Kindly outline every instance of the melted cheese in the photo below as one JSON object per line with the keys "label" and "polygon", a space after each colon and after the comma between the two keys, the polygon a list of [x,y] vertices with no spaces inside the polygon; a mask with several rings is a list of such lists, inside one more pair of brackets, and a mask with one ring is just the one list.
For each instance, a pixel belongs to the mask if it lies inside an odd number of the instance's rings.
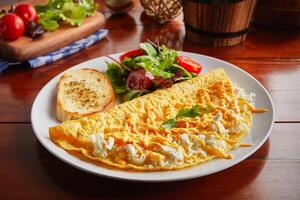
{"label": "melted cheese", "polygon": [[[160,90],[114,107],[106,112],[99,113],[77,120],[67,121],[57,126],[50,128],[50,137],[56,144],[72,153],[76,152],[91,160],[102,163],[122,169],[149,170],[147,171],[179,169],[199,164],[215,158],[231,158],[230,151],[244,145],[241,141],[249,131],[252,123],[253,99],[253,95],[247,95],[244,90],[233,85],[222,69],[218,69],[190,80],[175,84],[171,88]],[[190,108],[195,105],[202,107],[211,107],[212,109],[196,117],[185,117],[177,119],[177,128],[163,129],[160,124],[169,119],[174,118],[180,109]]]}

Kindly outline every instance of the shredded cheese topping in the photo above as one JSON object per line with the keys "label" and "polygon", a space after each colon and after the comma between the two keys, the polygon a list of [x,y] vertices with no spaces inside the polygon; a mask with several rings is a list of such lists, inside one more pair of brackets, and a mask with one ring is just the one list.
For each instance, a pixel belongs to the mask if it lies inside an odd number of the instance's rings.
{"label": "shredded cheese topping", "polygon": [[[120,168],[130,168],[138,170],[163,170],[178,169],[199,164],[215,158],[231,158],[230,151],[241,146],[247,146],[240,141],[249,132],[252,122],[254,95],[246,95],[245,91],[233,85],[223,70],[219,69],[191,80],[176,84],[171,89],[159,90],[150,94],[119,105],[108,111],[94,116],[72,121],[65,122],[60,126],[50,129],[50,135],[53,140],[65,149],[79,152],[91,160],[98,161]],[[161,124],[168,119],[174,118],[181,108],[190,108],[195,105],[213,108],[208,112],[203,112],[200,116],[179,118],[176,122],[176,127],[168,129],[161,128]],[[72,142],[66,141],[67,137],[72,137]],[[65,137],[60,136],[63,131]]]}

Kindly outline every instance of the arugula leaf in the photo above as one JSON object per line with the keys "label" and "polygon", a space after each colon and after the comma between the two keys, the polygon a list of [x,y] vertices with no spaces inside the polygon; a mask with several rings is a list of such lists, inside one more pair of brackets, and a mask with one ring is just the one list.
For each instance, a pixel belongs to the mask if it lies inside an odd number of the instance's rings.
{"label": "arugula leaf", "polygon": [[175,50],[167,48],[168,47],[162,46],[160,49],[159,54],[153,45],[147,42],[146,43],[142,43],[140,44],[140,48],[144,50],[147,54],[148,55],[136,57],[138,58],[135,58],[141,62],[143,62],[149,60],[153,62],[158,69],[163,70],[163,71],[169,67],[174,63],[177,56],[177,52]]}
{"label": "arugula leaf", "polygon": [[172,65],[174,62],[172,59],[168,58],[161,60],[160,64],[159,62],[159,67],[161,70],[165,70],[169,67],[172,66]]}
{"label": "arugula leaf", "polygon": [[155,57],[157,55],[157,51],[156,50],[150,43],[146,42],[145,43],[141,43],[140,46],[140,48],[144,50],[149,56]]}
{"label": "arugula leaf", "polygon": [[[179,66],[174,66],[176,58],[178,54],[176,50],[170,49],[165,46],[159,47],[160,50],[158,52],[156,49],[151,43],[147,42],[140,44],[140,48],[144,50],[145,51],[147,55],[144,55],[130,58],[126,58],[122,63],[132,69],[136,68],[141,67],[155,76],[161,77],[167,79],[172,78],[174,74],[178,69],[179,69],[185,73],[182,73],[187,77],[191,78],[191,75],[187,71],[183,69]],[[175,69],[175,70],[172,71],[172,69]]]}
{"label": "arugula leaf", "polygon": [[107,63],[108,68],[106,72],[107,76],[111,82],[112,86],[114,89],[115,93],[119,94],[124,93],[128,91],[126,87],[126,79],[128,72],[121,68],[115,63]]}
{"label": "arugula leaf", "polygon": [[[189,79],[195,76],[191,73],[190,73],[180,66],[176,64],[176,60],[178,53],[176,50],[167,48],[166,46],[159,47],[151,42],[140,43],[140,48],[146,53],[143,55],[130,57],[125,58],[120,64],[126,69],[128,75],[129,71],[139,68],[143,68],[146,72],[150,72],[157,80],[153,80],[153,84],[150,89],[151,91],[158,87],[162,87],[167,86],[175,82]],[[131,92],[130,91],[125,85],[125,81],[123,81],[123,88],[121,83],[115,83],[113,87],[114,87],[116,91],[117,88],[122,88],[122,92],[126,93],[126,99],[130,99],[134,98],[143,94],[143,93],[139,91],[135,91]],[[113,80],[113,75],[111,75],[111,80]],[[128,77],[122,77],[125,79]],[[89,1],[87,0],[81,0],[84,1]],[[123,89],[127,88],[127,90]]]}
{"label": "arugula leaf", "polygon": [[163,128],[168,129],[176,127],[176,119],[172,118],[173,119],[170,119],[164,122],[161,126]]}
{"label": "arugula leaf", "polygon": [[163,45],[160,49],[161,49],[160,52],[160,63],[159,68],[162,70],[164,70],[173,65],[175,61],[178,54],[176,50],[170,49]]}

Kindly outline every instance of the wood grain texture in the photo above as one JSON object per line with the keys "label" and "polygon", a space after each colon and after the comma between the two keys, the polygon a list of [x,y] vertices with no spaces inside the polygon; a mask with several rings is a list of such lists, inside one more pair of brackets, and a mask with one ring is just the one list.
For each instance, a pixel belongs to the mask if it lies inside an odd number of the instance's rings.
{"label": "wood grain texture", "polygon": [[[103,6],[103,1],[98,1],[100,5],[100,10],[107,18],[105,26],[110,32],[107,38],[84,50],[67,58],[37,69],[29,70],[22,66],[12,68],[0,75],[0,167],[0,199],[130,199],[255,199],[287,199],[298,200],[300,195],[300,157],[299,144],[300,136],[299,132],[300,126],[300,30],[290,31],[281,31],[262,28],[252,25],[250,31],[244,44],[232,47],[224,47],[218,48],[202,46],[185,39],[185,30],[181,15],[168,24],[158,25],[144,15],[139,1],[135,0],[133,9],[127,14],[113,15],[108,9]],[[267,89],[270,93],[274,102],[276,111],[276,121],[269,140],[255,153],[251,157],[237,165],[221,172],[205,177],[187,181],[155,184],[129,183],[106,179],[88,174],[69,166],[56,158],[41,146],[35,137],[30,124],[30,112],[33,101],[40,89],[50,80],[60,72],[84,61],[101,56],[136,48],[140,42],[148,39],[156,41],[178,50],[200,53],[226,60],[242,68],[259,80]]]}
{"label": "wood grain texture", "polygon": [[[248,29],[256,3],[256,0],[248,0],[236,2],[237,3],[217,4],[202,3],[199,1],[186,0],[182,1],[184,17],[184,21],[186,25],[186,38],[194,42],[210,46],[233,46],[243,42],[246,38],[246,32],[237,35],[232,37],[217,37],[213,36],[213,33],[236,33]],[[205,34],[202,32],[207,32],[211,34]]]}
{"label": "wood grain texture", "polygon": [[260,0],[256,7],[255,12],[255,16],[254,20],[256,24],[260,24],[260,25],[268,27],[272,27],[280,29],[294,29],[298,27],[299,29],[300,25],[300,0],[275,0],[277,1],[269,0]]}
{"label": "wood grain texture", "polygon": [[86,37],[94,32],[100,28],[104,24],[105,20],[104,16],[100,12],[95,12],[92,16],[88,17],[79,27],[63,26],[56,30],[48,33],[39,38],[33,39],[26,36],[22,36],[16,40],[12,41],[7,41],[3,39],[0,39],[0,57],[6,59],[18,61],[25,61],[29,59],[44,55],[59,49],[80,39]]}
{"label": "wood grain texture", "polygon": [[[167,183],[131,183],[112,180],[107,179],[88,174],[78,170],[64,163],[55,157],[42,147],[36,139],[30,125],[26,124],[0,124],[0,133],[1,137],[5,136],[5,140],[0,140],[0,154],[1,158],[0,173],[0,196],[3,199],[17,199],[21,198],[28,199],[59,199],[114,199],[120,197],[132,199],[221,199],[297,199],[300,194],[298,189],[300,185],[300,177],[296,175],[300,173],[300,154],[297,146],[297,142],[290,138],[300,139],[298,132],[300,124],[276,124],[269,140],[250,158],[233,167],[213,175],[186,181]],[[282,132],[286,134],[282,138]]]}

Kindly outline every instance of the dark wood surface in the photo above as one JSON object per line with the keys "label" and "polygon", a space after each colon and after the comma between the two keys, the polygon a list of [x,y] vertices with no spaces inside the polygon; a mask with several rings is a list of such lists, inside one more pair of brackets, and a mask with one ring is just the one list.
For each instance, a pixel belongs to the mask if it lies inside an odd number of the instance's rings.
{"label": "dark wood surface", "polygon": [[[251,30],[245,43],[234,47],[207,47],[192,43],[184,38],[185,33],[181,15],[169,24],[157,25],[143,15],[141,5],[136,2],[134,8],[128,14],[120,15],[113,15],[104,7],[99,8],[107,18],[106,26],[110,31],[108,37],[85,50],[52,64],[33,70],[29,70],[21,67],[11,69],[0,75],[0,178],[0,199],[120,199],[263,199],[300,199],[300,193],[300,82],[300,31],[281,31],[271,30],[260,27],[251,26]],[[257,78],[269,91],[275,104],[276,112],[276,121],[270,137],[264,145],[252,156],[235,166],[218,173],[201,178],[186,181],[167,183],[130,183],[107,179],[91,175],[78,170],[62,162],[46,150],[36,139],[30,124],[30,112],[33,101],[40,89],[57,74],[74,65],[92,58],[136,48],[139,43],[147,38],[160,41],[160,43],[181,50],[199,53],[223,59],[237,65]]]}

